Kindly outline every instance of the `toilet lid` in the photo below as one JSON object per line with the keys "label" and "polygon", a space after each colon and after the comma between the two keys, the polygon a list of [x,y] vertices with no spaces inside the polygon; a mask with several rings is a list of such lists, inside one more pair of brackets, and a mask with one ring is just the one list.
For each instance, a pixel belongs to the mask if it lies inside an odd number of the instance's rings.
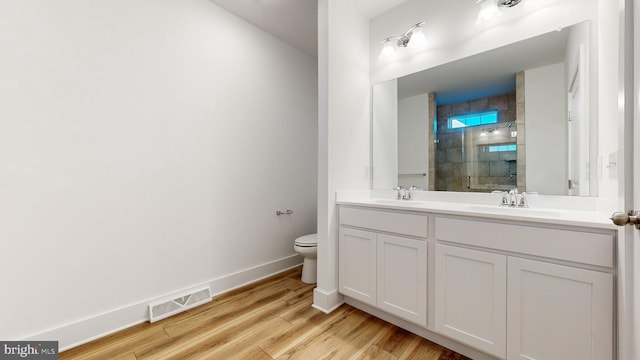
{"label": "toilet lid", "polygon": [[310,235],[305,235],[297,238],[295,241],[295,245],[299,246],[308,247],[317,246],[317,234],[308,234]]}

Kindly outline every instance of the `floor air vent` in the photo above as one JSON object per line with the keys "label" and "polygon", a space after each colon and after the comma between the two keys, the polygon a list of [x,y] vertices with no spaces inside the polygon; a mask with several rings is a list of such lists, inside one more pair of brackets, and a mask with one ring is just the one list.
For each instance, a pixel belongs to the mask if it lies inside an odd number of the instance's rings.
{"label": "floor air vent", "polygon": [[166,300],[159,302],[149,304],[150,321],[151,323],[168,317],[208,302],[212,299],[209,287],[206,287],[198,289],[180,295],[172,300]]}

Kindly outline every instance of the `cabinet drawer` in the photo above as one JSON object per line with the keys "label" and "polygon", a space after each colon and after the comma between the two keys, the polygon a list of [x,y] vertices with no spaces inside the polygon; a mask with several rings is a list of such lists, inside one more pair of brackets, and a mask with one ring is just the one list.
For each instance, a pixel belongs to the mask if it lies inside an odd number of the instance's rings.
{"label": "cabinet drawer", "polygon": [[612,268],[614,256],[614,235],[579,231],[547,228],[520,224],[516,225],[447,218],[436,218],[435,227],[436,239],[451,242],[501,250],[580,263]]}
{"label": "cabinet drawer", "polygon": [[428,219],[428,215],[390,212],[346,207],[340,207],[339,217],[340,225],[345,225],[363,228],[406,235],[427,238]]}

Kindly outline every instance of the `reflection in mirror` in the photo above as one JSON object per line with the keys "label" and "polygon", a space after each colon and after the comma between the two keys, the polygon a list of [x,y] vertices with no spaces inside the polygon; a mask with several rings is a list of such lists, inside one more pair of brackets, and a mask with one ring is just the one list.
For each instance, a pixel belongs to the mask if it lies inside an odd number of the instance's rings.
{"label": "reflection in mirror", "polygon": [[506,190],[516,188],[523,189],[524,170],[518,175],[517,162],[518,144],[522,148],[523,143],[517,144],[517,118],[518,106],[514,80],[514,91],[499,95],[484,97],[437,106],[437,141],[435,149],[435,191],[479,191]]}
{"label": "reflection in mirror", "polygon": [[590,113],[589,109],[590,87],[589,23],[585,22],[446,64],[375,85],[373,89],[372,150],[373,188],[378,189],[416,185],[419,189],[442,191],[487,192],[517,188],[521,191],[532,191],[549,195],[573,195],[588,196],[595,183],[589,179],[595,168],[589,149]]}

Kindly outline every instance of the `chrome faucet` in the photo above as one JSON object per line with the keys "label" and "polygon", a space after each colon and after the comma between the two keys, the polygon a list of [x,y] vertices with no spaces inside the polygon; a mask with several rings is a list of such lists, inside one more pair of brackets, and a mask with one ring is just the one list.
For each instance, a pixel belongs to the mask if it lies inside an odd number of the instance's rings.
{"label": "chrome faucet", "polygon": [[405,195],[405,188],[401,186],[399,186],[392,189],[396,191],[397,191],[397,200],[400,200],[404,199]]}
{"label": "chrome faucet", "polygon": [[405,194],[403,198],[403,200],[412,200],[413,198],[413,191],[417,190],[417,187],[413,185],[411,185],[405,192]]}
{"label": "chrome faucet", "polygon": [[517,206],[519,207],[528,208],[529,206],[528,201],[528,197],[532,195],[536,195],[539,193],[535,192],[522,192],[520,197],[520,201],[519,201]]}
{"label": "chrome faucet", "polygon": [[514,207],[520,206],[519,205],[520,203],[518,197],[519,193],[517,188],[516,188],[509,190],[509,206]]}
{"label": "chrome faucet", "polygon": [[538,194],[535,192],[525,192],[519,193],[516,187],[509,191],[501,191],[497,190],[491,192],[494,193],[501,194],[499,206],[504,207],[513,207],[528,208],[528,196]]}
{"label": "chrome faucet", "polygon": [[413,196],[412,191],[417,190],[417,186],[411,185],[408,190],[401,186],[399,186],[393,189],[393,190],[397,191],[397,200],[412,200]]}
{"label": "chrome faucet", "polygon": [[509,199],[510,195],[509,192],[505,191],[495,190],[491,193],[501,194],[501,196],[499,206],[503,207],[508,206],[510,206],[510,202]]}

